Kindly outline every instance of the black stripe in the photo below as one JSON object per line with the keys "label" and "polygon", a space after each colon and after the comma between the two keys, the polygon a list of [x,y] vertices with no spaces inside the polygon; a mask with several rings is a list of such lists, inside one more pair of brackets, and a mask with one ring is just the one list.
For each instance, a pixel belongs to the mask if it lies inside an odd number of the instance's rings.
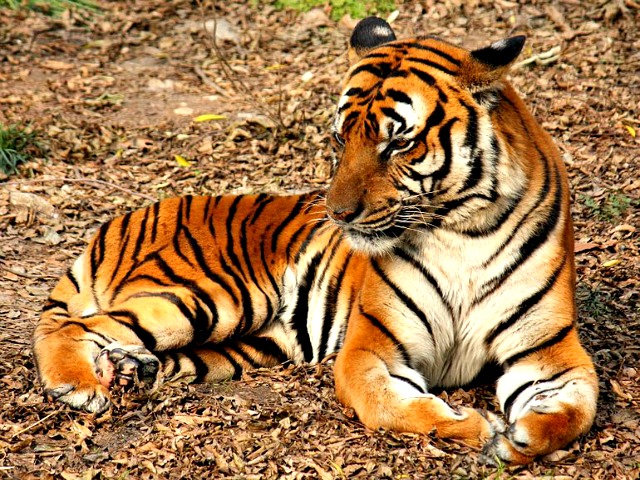
{"label": "black stripe", "polygon": [[242,338],[242,342],[259,352],[274,359],[279,364],[287,364],[290,360],[286,354],[278,344],[272,339],[268,337],[254,336],[249,336]]}
{"label": "black stripe", "polygon": [[452,118],[442,127],[438,133],[438,137],[440,145],[444,152],[444,160],[442,166],[432,174],[434,190],[438,190],[439,186],[436,182],[441,182],[450,172],[452,154],[451,135],[451,131],[453,124],[457,122],[458,118]]}
{"label": "black stripe", "polygon": [[205,197],[205,205],[203,210],[202,223],[205,224],[209,218],[210,214],[211,206],[213,202],[212,201],[212,197]]}
{"label": "black stripe", "polygon": [[258,368],[262,366],[262,364],[256,360],[247,352],[242,349],[240,344],[227,344],[223,346],[230,352],[232,352],[239,356],[242,360],[252,368]]}
{"label": "black stripe", "polygon": [[368,95],[371,92],[367,91],[369,90],[365,91],[361,88],[357,87],[350,87],[344,94],[344,96],[354,96],[354,95],[361,98]]}
{"label": "black stripe", "polygon": [[362,306],[360,303],[358,306],[360,314],[364,316],[368,321],[385,335],[392,343],[402,358],[404,364],[411,367],[411,361],[407,351],[405,348],[397,339],[384,325],[379,319],[372,315],[364,311]]}
{"label": "black stripe", "polygon": [[58,332],[64,328],[71,326],[76,326],[81,328],[85,332],[96,336],[101,339],[102,339],[103,343],[103,347],[109,344],[114,342],[114,339],[110,338],[89,328],[86,324],[77,321],[69,320],[71,321],[66,321],[60,324],[57,330]]}
{"label": "black stripe", "polygon": [[379,130],[379,125],[377,117],[374,112],[369,110],[365,116],[365,129],[367,132],[368,136],[376,136]]}
{"label": "black stripe", "polygon": [[[325,299],[325,308],[320,342],[318,359],[321,360],[326,356],[330,331],[335,322],[338,306],[338,297],[341,291],[343,281],[353,253],[349,252],[344,260],[340,269],[332,282],[330,282]],[[330,257],[328,264],[331,263],[335,250]],[[341,244],[338,240],[336,247]]]}
{"label": "black stripe", "polygon": [[[154,352],[162,365],[163,370],[165,378],[170,378],[180,370],[180,365],[178,356],[175,351],[168,351],[164,352]],[[168,360],[171,360],[172,365],[170,370],[167,369],[168,364]]]}
{"label": "black stripe", "polygon": [[504,414],[508,419],[513,404],[519,395],[524,391],[539,381],[540,380],[534,380],[526,382],[520,386],[510,394],[505,401],[503,409]]}
{"label": "black stripe", "polygon": [[255,223],[262,213],[265,208],[277,198],[274,196],[269,196],[261,192],[256,199],[254,206],[255,210],[253,212],[249,221],[249,224],[252,225]]}
{"label": "black stripe", "polygon": [[409,72],[402,70],[395,70],[389,74],[387,78],[406,78],[409,76]]}
{"label": "black stripe", "polygon": [[[209,265],[199,244],[187,228],[183,229],[183,233],[196,259],[196,263],[199,269],[203,271],[208,279],[214,282],[222,287],[224,291],[228,293],[236,305],[238,304],[238,298],[230,285],[219,275],[214,272]],[[226,262],[219,262],[224,266]],[[183,280],[175,283],[182,283],[185,281]]]}
{"label": "black stripe", "polygon": [[401,124],[399,130],[402,130],[406,128],[406,123],[405,119],[392,108],[388,107],[382,107],[381,112],[388,117]]}
{"label": "black stripe", "polygon": [[324,248],[324,252],[330,252],[327,258],[324,262],[324,267],[321,273],[317,276],[316,285],[321,286],[324,282],[326,275],[328,271],[332,266],[332,261],[341,243],[341,237],[342,233],[340,229],[336,229],[331,235],[328,242],[326,242],[326,247]]}
{"label": "black stripe", "polygon": [[[507,398],[504,403],[503,411],[508,420],[508,418],[511,412],[512,405],[520,394],[525,390],[535,384],[551,382],[562,376],[574,368],[575,367],[570,367],[558,372],[550,377],[545,379],[539,379],[532,381],[526,382],[511,393]],[[536,396],[539,392],[536,392]]]}
{"label": "black stripe", "polygon": [[155,243],[157,235],[157,229],[159,221],[160,202],[156,202],[152,207],[153,211],[153,220],[151,230],[151,243]]}
{"label": "black stripe", "polygon": [[124,216],[120,217],[121,222],[120,225],[120,238],[127,236],[129,224],[130,220],[131,220],[132,212],[127,212]]}
{"label": "black stripe", "polygon": [[78,282],[73,273],[72,268],[69,268],[66,272],[66,276],[73,285],[75,288],[76,292],[80,292],[80,287]]}
{"label": "black stripe", "polygon": [[55,308],[59,308],[65,311],[65,313],[68,313],[68,306],[66,302],[49,298],[46,303],[42,308],[42,312],[45,312],[51,310]]}
{"label": "black stripe", "polygon": [[260,249],[260,258],[263,268],[272,287],[274,292],[275,292],[279,298],[281,295],[280,288],[273,275],[267,262],[265,255],[265,245],[261,237],[259,249]]}
{"label": "black stripe", "polygon": [[108,283],[109,287],[113,284],[119,272],[121,267],[124,260],[125,253],[129,244],[130,240],[130,234],[129,225],[131,213],[127,213],[124,217],[121,217],[122,221],[120,228],[120,236],[121,240],[117,254],[117,259],[116,264],[112,272],[111,277]]}
{"label": "black stripe", "polygon": [[401,248],[398,247],[394,249],[394,254],[408,263],[422,274],[426,281],[430,284],[437,294],[446,308],[449,314],[453,317],[453,308],[449,302],[445,299],[444,294],[436,279],[427,269],[425,265]]}
{"label": "black stripe", "polygon": [[429,132],[440,124],[444,120],[445,116],[445,111],[441,104],[438,102],[436,106],[429,116],[426,122],[424,127],[416,137],[416,141],[425,141],[427,136]]}
{"label": "black stripe", "polygon": [[226,220],[226,252],[230,262],[241,276],[243,281],[247,284],[248,280],[237,255],[234,249],[235,241],[233,235],[233,229],[235,217],[240,201],[244,198],[241,196],[237,196],[228,208],[229,213]]}
{"label": "black stripe", "polygon": [[382,74],[382,69],[378,68],[379,64],[371,62],[373,63],[366,63],[358,66],[350,73],[349,78],[350,79],[361,73],[366,72],[372,74],[377,77],[384,78]]}
{"label": "black stripe", "polygon": [[[212,314],[212,322],[211,329],[215,328],[215,322],[218,317],[217,312],[217,308],[213,300],[205,290],[204,290],[194,282],[183,277],[175,273],[162,257],[158,254],[154,254],[153,258],[161,272],[171,281],[175,284],[183,286],[191,291],[198,299],[204,303]],[[231,292],[230,294],[236,305],[238,304],[236,296]]]}
{"label": "black stripe", "polygon": [[513,355],[505,360],[503,363],[507,366],[511,366],[527,356],[551,347],[563,341],[573,329],[575,325],[571,324],[564,327],[551,337],[542,343]]}
{"label": "black stripe", "polygon": [[410,379],[403,376],[398,375],[390,373],[389,372],[390,377],[400,380],[410,385],[417,390],[423,394],[427,393],[422,387],[414,382]]}
{"label": "black stripe", "polygon": [[[194,298],[196,301],[195,313],[190,309],[180,297],[170,292],[140,292],[127,297],[124,301],[134,298],[163,298],[178,308],[184,318],[188,320],[193,330],[192,342],[203,343],[207,340],[211,333],[210,327],[214,322],[212,317],[204,311],[195,293]],[[210,312],[214,315],[218,312]]]}
{"label": "black stripe", "polygon": [[[513,259],[509,265],[504,267],[501,274],[487,282],[482,287],[483,294],[474,300],[474,305],[479,303],[484,300],[487,296],[496,291],[517,268],[525,263],[536,250],[547,241],[548,237],[557,225],[559,220],[562,200],[562,190],[560,185],[557,186],[553,205],[547,209],[547,215],[544,221],[538,225],[533,233],[518,250],[517,255],[513,255]],[[513,231],[510,236],[499,248],[485,264],[496,258],[498,252],[502,251],[506,246],[514,237]],[[524,217],[518,226],[522,225],[525,219]],[[559,175],[558,176],[558,182],[561,182]],[[533,212],[529,211],[526,216]]]}
{"label": "black stripe", "polygon": [[[247,224],[251,217],[247,215],[242,222],[240,232],[241,232],[240,237],[241,251],[243,255],[244,262],[250,278],[253,283],[264,296],[267,310],[266,315],[267,321],[272,319],[274,314],[274,309],[269,296],[265,291],[257,278],[253,263],[249,255],[248,237],[247,230]],[[254,208],[256,203],[254,202]]]}
{"label": "black stripe", "polygon": [[291,253],[297,243],[300,236],[308,229],[307,236],[306,234],[305,240],[312,236],[314,229],[314,225],[309,225],[311,224],[305,222],[301,224],[299,228],[291,235],[287,246],[286,251],[285,257],[288,262],[291,258]]}
{"label": "black stripe", "polygon": [[375,52],[374,53],[370,53],[366,54],[363,58],[367,59],[372,58],[385,58],[389,57],[389,54],[387,53]]}
{"label": "black stripe", "polygon": [[402,91],[391,88],[386,91],[386,95],[393,99],[394,101],[404,103],[411,105],[413,104],[413,103],[411,99],[407,94]]}
{"label": "black stripe", "polygon": [[298,287],[297,303],[292,315],[292,326],[296,332],[296,339],[302,350],[305,361],[310,362],[313,358],[313,350],[310,339],[307,325],[309,314],[309,303],[312,285],[320,262],[324,253],[319,251],[310,261]]}
{"label": "black stripe", "polygon": [[[107,312],[108,316],[114,319],[118,323],[130,329],[143,343],[146,348],[152,351],[155,349],[157,343],[155,338],[150,332],[140,325],[139,317],[134,313],[130,311],[121,309]],[[118,317],[123,317],[129,320],[131,323],[122,320],[118,320]]]}
{"label": "black stripe", "polygon": [[433,87],[436,83],[436,82],[435,78],[431,75],[423,71],[412,67],[408,70],[422,81],[428,85]]}
{"label": "black stripe", "polygon": [[352,111],[348,113],[343,122],[342,127],[343,131],[345,131],[352,127],[356,122],[360,116],[360,111],[358,110],[352,110]]}
{"label": "black stripe", "polygon": [[558,279],[559,275],[564,267],[566,262],[566,257],[565,257],[549,278],[543,287],[522,302],[511,316],[494,327],[485,340],[485,344],[488,346],[503,332],[512,326],[542,299],[552,288]]}
{"label": "black stripe", "polygon": [[[134,250],[131,256],[131,261],[135,264],[136,261],[141,249],[145,236],[146,230],[146,226],[149,218],[150,212],[150,208],[146,208],[145,211],[144,216],[139,226],[138,230],[138,235],[135,242]],[[135,265],[132,265],[129,271],[133,269]]]}
{"label": "black stripe", "polygon": [[353,103],[351,102],[346,102],[341,106],[339,107],[336,113],[337,115],[341,115],[343,112],[347,110],[353,106]]}
{"label": "black stripe", "polygon": [[186,256],[183,252],[183,248],[180,244],[180,236],[183,232],[185,237],[190,234],[185,227],[180,226],[174,233],[172,240],[173,253],[178,257],[185,263],[194,269],[198,269],[198,265],[194,264],[190,258]]}
{"label": "black stripe", "polygon": [[230,266],[221,257],[219,263],[225,273],[232,278],[237,289],[240,293],[240,299],[242,307],[242,319],[236,326],[233,335],[246,333],[253,325],[254,314],[251,296],[246,284]]}
{"label": "black stripe", "polygon": [[159,278],[146,274],[140,274],[129,277],[122,283],[120,287],[115,293],[113,297],[115,299],[119,294],[124,285],[140,280],[147,280],[157,285],[165,287],[171,287],[175,286],[173,283],[165,281]]}
{"label": "black stripe", "polygon": [[306,253],[307,249],[312,242],[316,234],[327,224],[326,220],[325,222],[316,222],[308,233],[306,237],[301,244],[294,258],[294,263],[297,264],[302,256]]}
{"label": "black stripe", "polygon": [[464,145],[470,149],[471,164],[471,168],[463,186],[459,193],[472,188],[478,184],[482,176],[483,170],[482,162],[483,158],[482,152],[477,152],[478,134],[478,115],[474,108],[463,101],[459,100],[460,105],[467,111],[467,118],[466,133]]}
{"label": "black stripe", "polygon": [[275,253],[279,237],[283,231],[293,220],[297,218],[300,212],[304,206],[304,197],[300,197],[297,201],[293,208],[284,220],[274,229],[271,240],[271,249],[273,253]]}
{"label": "black stripe", "polygon": [[188,223],[190,220],[191,208],[193,199],[193,195],[187,195],[181,198],[181,206],[184,206],[185,214],[186,212],[185,217]]}
{"label": "black stripe", "polygon": [[378,263],[376,259],[371,259],[371,264],[374,270],[381,279],[388,285],[399,300],[416,316],[417,316],[426,328],[435,344],[435,340],[432,328],[429,321],[426,316],[425,312],[420,309],[415,302],[396,285],[386,274]]}
{"label": "black stripe", "polygon": [[234,370],[234,372],[232,376],[232,380],[238,380],[241,378],[243,370],[241,365],[227,352],[222,348],[216,348],[214,351],[222,356],[230,363]]}
{"label": "black stripe", "polygon": [[201,383],[205,381],[206,377],[209,372],[209,368],[206,362],[203,361],[194,351],[186,349],[180,349],[178,353],[189,359],[192,363],[194,367],[196,376],[193,383]]}
{"label": "black stripe", "polygon": [[419,43],[413,42],[411,43],[405,43],[401,45],[403,46],[423,50],[429,51],[443,58],[451,63],[456,66],[461,66],[461,61],[455,58],[447,53],[440,50],[434,47],[433,47]]}
{"label": "black stripe", "polygon": [[[101,226],[96,236],[97,238],[92,247],[90,255],[90,264],[91,270],[90,274],[92,279],[95,279],[99,266],[103,263],[105,252],[105,238],[109,229],[113,223],[113,221],[111,221]],[[79,287],[77,291],[80,291]]]}
{"label": "black stripe", "polygon": [[[405,57],[405,60],[425,65],[432,67],[445,73],[452,76],[457,76],[458,72],[447,68],[437,62],[431,61],[431,60],[413,57]],[[409,69],[412,70],[412,68]]]}

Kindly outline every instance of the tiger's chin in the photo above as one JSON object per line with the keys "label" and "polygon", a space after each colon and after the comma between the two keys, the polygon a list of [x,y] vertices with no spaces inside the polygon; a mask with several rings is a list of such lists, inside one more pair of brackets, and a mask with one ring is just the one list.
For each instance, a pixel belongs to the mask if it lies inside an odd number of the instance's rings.
{"label": "tiger's chin", "polygon": [[353,250],[371,256],[381,256],[391,254],[395,246],[399,244],[400,240],[399,236],[389,236],[379,232],[365,233],[352,229],[344,229],[346,239]]}

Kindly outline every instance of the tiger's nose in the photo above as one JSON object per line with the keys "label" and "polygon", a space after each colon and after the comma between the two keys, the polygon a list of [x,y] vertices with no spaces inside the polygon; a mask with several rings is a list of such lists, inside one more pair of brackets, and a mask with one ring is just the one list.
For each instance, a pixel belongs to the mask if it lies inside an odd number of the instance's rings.
{"label": "tiger's nose", "polygon": [[350,223],[358,217],[363,210],[362,206],[358,204],[358,206],[354,208],[350,207],[342,207],[330,208],[328,212],[330,217],[334,220],[346,223]]}

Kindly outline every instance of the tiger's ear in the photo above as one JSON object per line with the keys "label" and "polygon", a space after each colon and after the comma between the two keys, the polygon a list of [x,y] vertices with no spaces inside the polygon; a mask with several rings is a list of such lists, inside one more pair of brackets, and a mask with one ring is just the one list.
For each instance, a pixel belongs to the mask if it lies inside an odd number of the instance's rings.
{"label": "tiger's ear", "polygon": [[496,42],[487,47],[475,50],[471,52],[468,60],[461,70],[461,81],[472,91],[477,92],[497,87],[497,83],[502,77],[521,52],[526,39],[524,35],[520,35],[501,40]]}
{"label": "tiger's ear", "polygon": [[380,18],[371,16],[360,21],[354,28],[350,37],[348,57],[351,65],[352,65],[362,58],[367,52],[374,48],[397,39],[390,25],[384,20]]}

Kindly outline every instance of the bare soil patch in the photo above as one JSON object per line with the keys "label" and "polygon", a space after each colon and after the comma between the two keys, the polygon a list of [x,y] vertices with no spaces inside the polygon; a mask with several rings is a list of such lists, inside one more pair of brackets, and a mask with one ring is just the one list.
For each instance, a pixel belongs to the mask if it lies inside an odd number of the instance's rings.
{"label": "bare soil patch", "polygon": [[[35,380],[29,337],[49,291],[102,221],[168,196],[230,192],[285,192],[327,185],[329,170],[328,127],[347,62],[344,54],[349,27],[329,20],[321,11],[307,16],[247,2],[217,2],[216,17],[227,22],[226,38],[218,43],[244,86],[225,77],[202,23],[214,15],[210,5],[202,12],[190,1],[103,2],[105,13],[92,17],[75,12],[56,20],[31,13],[0,10],[0,122],[29,122],[42,131],[48,157],[28,162],[18,175],[0,181],[0,472],[10,478],[464,478],[637,478],[640,474],[639,259],[640,137],[631,134],[640,130],[640,9],[637,1],[529,1],[525,5],[505,0],[399,2],[400,15],[394,26],[400,35],[433,34],[474,48],[517,32],[529,36],[522,59],[532,61],[515,69],[510,77],[536,115],[557,140],[569,169],[574,197],[581,337],[597,363],[601,384],[600,410],[592,431],[557,455],[527,467],[500,469],[479,465],[470,449],[429,437],[367,431],[338,404],[333,393],[331,364],[251,372],[240,381],[218,385],[167,385],[149,394],[125,394],[109,416],[99,419],[45,402]],[[453,404],[495,408],[490,386],[441,393]],[[224,119],[199,123],[192,119],[206,113],[225,115]],[[560,57],[549,60],[557,46]]]}

